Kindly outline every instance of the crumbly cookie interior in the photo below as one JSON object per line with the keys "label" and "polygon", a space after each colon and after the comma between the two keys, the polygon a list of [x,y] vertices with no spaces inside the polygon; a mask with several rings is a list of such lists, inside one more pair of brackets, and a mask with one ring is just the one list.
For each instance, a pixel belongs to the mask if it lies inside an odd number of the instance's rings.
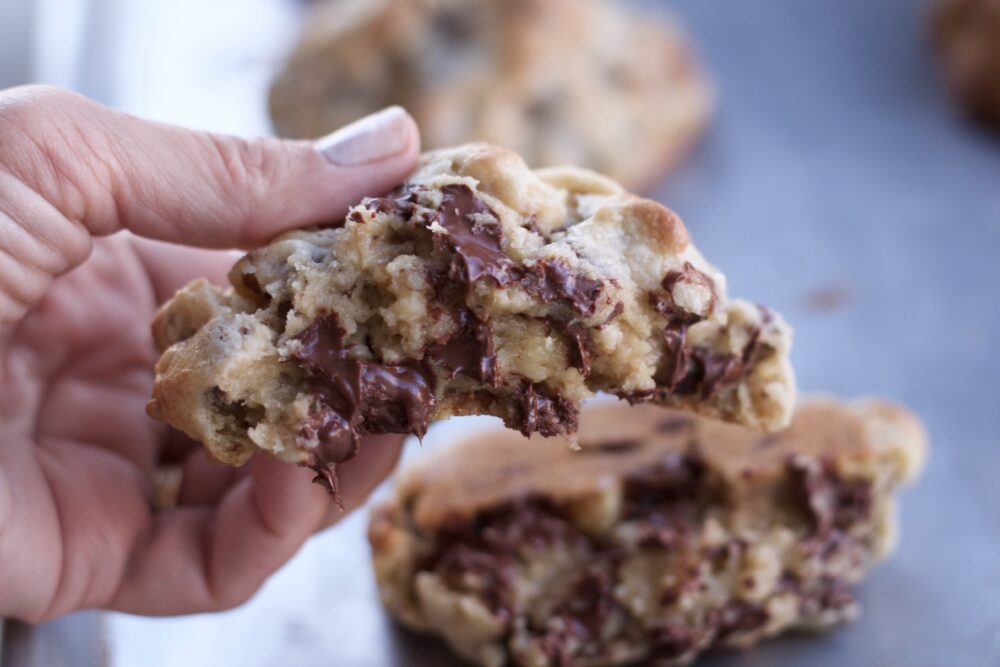
{"label": "crumbly cookie interior", "polygon": [[242,258],[230,272],[231,291],[196,283],[179,293],[158,317],[154,330],[164,349],[150,412],[205,442],[217,459],[238,464],[258,448],[317,469],[332,487],[336,479],[325,471],[355,455],[360,434],[424,433],[430,420],[458,414],[491,414],[525,434],[573,436],[580,402],[600,390],[634,401],[656,401],[771,430],[786,423],[795,391],[787,358],[791,333],[779,316],[765,308],[726,300],[724,277],[699,256],[678,217],[661,205],[626,194],[615,182],[575,168],[532,173],[516,155],[481,144],[428,154],[419,172],[388,196],[367,199],[351,210],[342,225],[290,233]]}

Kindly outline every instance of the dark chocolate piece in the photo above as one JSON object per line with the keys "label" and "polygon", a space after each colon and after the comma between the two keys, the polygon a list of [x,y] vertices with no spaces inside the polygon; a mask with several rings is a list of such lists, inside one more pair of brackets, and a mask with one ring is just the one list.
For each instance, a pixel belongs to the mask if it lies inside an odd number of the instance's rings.
{"label": "dark chocolate piece", "polygon": [[525,436],[537,432],[546,437],[576,432],[578,423],[578,410],[573,404],[562,396],[537,383],[524,383],[514,397],[519,402],[519,412],[514,423],[507,425],[518,430]]}
{"label": "dark chocolate piece", "polygon": [[709,289],[711,295],[709,306],[709,313],[716,309],[717,297],[714,281],[704,273],[697,269],[689,262],[685,262],[682,271],[673,270],[667,273],[661,284],[664,291],[650,294],[650,300],[653,306],[670,321],[686,324],[692,324],[705,318],[701,315],[684,310],[676,305],[673,296],[673,289],[680,282],[684,282],[702,285]]}
{"label": "dark chocolate piece", "polygon": [[638,449],[643,443],[637,439],[621,439],[601,442],[593,444],[587,444],[582,447],[582,453],[610,454],[620,454]]}
{"label": "dark chocolate piece", "polygon": [[844,530],[869,516],[873,503],[873,494],[870,484],[861,480],[846,480],[828,463],[800,455],[789,456],[786,465],[786,474],[793,498],[809,519],[816,535],[824,537],[833,530]]}
{"label": "dark chocolate piece", "polygon": [[[434,408],[433,377],[426,368],[415,362],[399,364],[384,364],[356,357],[345,345],[343,333],[335,315],[327,315],[317,319],[294,339],[299,343],[290,354],[290,358],[296,360],[309,376],[315,400],[314,411],[300,434],[305,438],[316,438],[318,444],[312,465],[318,472],[352,457],[357,451],[359,436],[364,434],[409,433],[422,437],[426,431],[430,415]],[[333,481],[333,491],[337,490],[334,476],[322,474],[321,483]]]}
{"label": "dark chocolate piece", "polygon": [[707,481],[708,471],[705,463],[695,452],[684,454],[672,453],[665,456],[656,463],[639,468],[628,475],[625,479],[624,489],[626,505],[625,514],[629,519],[643,518],[662,512],[674,505],[685,502],[689,503],[702,497]]}
{"label": "dark chocolate piece", "polygon": [[445,369],[450,380],[458,375],[463,374],[487,384],[496,386],[499,380],[497,372],[497,361],[490,328],[467,309],[461,308],[454,313],[460,324],[459,329],[443,341],[434,343],[426,349],[425,358]]}

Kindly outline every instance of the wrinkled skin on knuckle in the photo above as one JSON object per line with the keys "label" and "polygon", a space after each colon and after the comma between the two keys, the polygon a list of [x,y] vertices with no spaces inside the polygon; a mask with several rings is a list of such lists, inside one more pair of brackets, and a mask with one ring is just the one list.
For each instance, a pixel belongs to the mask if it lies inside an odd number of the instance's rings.
{"label": "wrinkled skin on knuckle", "polygon": [[10,173],[52,205],[66,218],[74,221],[97,220],[95,233],[106,234],[117,230],[118,222],[111,186],[115,181],[115,153],[110,132],[95,113],[97,105],[78,94],[51,86],[28,86],[0,94],[0,147],[0,168]]}
{"label": "wrinkled skin on knuckle", "polygon": [[223,206],[237,214],[242,232],[240,245],[246,247],[260,244],[268,240],[273,232],[273,221],[261,219],[257,211],[267,199],[277,196],[276,184],[285,184],[292,181],[296,168],[295,153],[279,148],[279,140],[268,138],[244,138],[229,136],[205,135],[205,140],[213,158],[209,163]]}

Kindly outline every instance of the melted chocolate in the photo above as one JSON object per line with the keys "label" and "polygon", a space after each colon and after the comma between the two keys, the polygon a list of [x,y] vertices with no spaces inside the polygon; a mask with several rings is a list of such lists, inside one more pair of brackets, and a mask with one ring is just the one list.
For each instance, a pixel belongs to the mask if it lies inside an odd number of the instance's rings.
{"label": "melted chocolate", "polygon": [[460,324],[459,329],[443,341],[434,343],[426,349],[425,358],[443,368],[447,377],[452,379],[461,374],[494,386],[498,383],[497,360],[490,329],[469,310],[463,308],[455,312]]}
{"label": "melted chocolate", "polygon": [[714,615],[717,628],[717,636],[721,639],[734,634],[745,634],[757,630],[766,624],[770,617],[767,611],[759,605],[741,600],[730,600]]}
{"label": "melted chocolate", "polygon": [[695,631],[692,627],[679,623],[667,622],[653,630],[653,638],[652,647],[648,656],[651,660],[673,660],[681,657],[688,653],[698,645],[698,639]]}
{"label": "melted chocolate", "polygon": [[543,260],[524,271],[518,278],[518,283],[526,290],[547,303],[564,300],[568,301],[573,310],[582,315],[589,316],[594,313],[599,297],[603,290],[603,283],[575,272],[558,260]]}
{"label": "melted chocolate", "polygon": [[509,285],[515,278],[516,266],[503,252],[501,243],[503,231],[497,215],[466,185],[450,185],[442,188],[442,204],[424,223],[436,222],[447,231],[447,235],[437,235],[450,250],[454,256],[450,278],[464,282],[468,287],[482,277],[492,278],[499,286]]}
{"label": "melted chocolate", "polygon": [[708,400],[722,387],[738,380],[752,364],[754,354],[758,348],[759,328],[753,332],[748,343],[740,355],[718,354],[703,348],[687,348],[686,343],[687,327],[704,319],[701,315],[687,311],[675,304],[672,290],[680,281],[704,285],[711,293],[709,311],[714,310],[717,300],[714,282],[705,274],[686,261],[682,271],[669,271],[661,283],[665,291],[649,294],[650,303],[668,320],[663,332],[665,352],[661,365],[654,378],[660,389],[680,396],[697,394],[702,400]]}
{"label": "melted chocolate", "polygon": [[518,413],[513,423],[507,423],[510,427],[518,429],[525,437],[537,432],[546,437],[576,432],[578,424],[578,411],[574,404],[558,393],[554,393],[543,385],[534,383],[524,383],[518,390],[514,397],[519,403]]}
{"label": "melted chocolate", "polygon": [[525,498],[482,512],[472,523],[443,531],[439,534],[437,547],[424,564],[422,568],[441,573],[457,582],[467,581],[462,575],[472,573],[480,579],[480,592],[492,611],[508,621],[512,620],[514,611],[513,570],[523,549],[542,549],[558,544],[586,544],[588,539],[560,515],[551,503],[538,498]]}
{"label": "melted chocolate", "polygon": [[621,439],[615,440],[605,441],[593,444],[588,444],[583,447],[581,451],[586,454],[620,454],[625,453],[639,449],[642,445],[641,441],[637,439]]}
{"label": "melted chocolate", "polygon": [[697,269],[689,262],[685,262],[682,271],[673,270],[668,272],[662,282],[663,292],[650,294],[650,299],[655,308],[672,322],[680,322],[686,324],[691,324],[704,318],[701,315],[687,311],[676,305],[673,295],[673,290],[678,283],[683,282],[704,285],[710,292],[709,312],[715,309],[717,298],[714,282],[709,276]]}
{"label": "melted chocolate", "polygon": [[401,364],[384,364],[355,357],[345,345],[343,334],[336,316],[328,315],[317,319],[294,339],[300,343],[289,356],[299,363],[309,377],[315,400],[313,413],[300,432],[302,439],[316,439],[318,444],[312,466],[321,474],[317,481],[331,487],[330,491],[336,493],[336,477],[326,473],[332,465],[344,462],[356,454],[360,434],[412,433],[420,437],[424,435],[434,406],[433,377],[423,366],[413,362]]}
{"label": "melted chocolate", "polygon": [[624,486],[625,500],[625,515],[629,518],[645,518],[662,512],[680,503],[689,503],[702,497],[706,487],[708,471],[705,462],[695,453],[669,453],[656,463],[639,468],[626,477]]}
{"label": "melted chocolate", "polygon": [[832,530],[845,531],[870,516],[873,503],[871,484],[863,480],[844,480],[830,464],[799,455],[792,455],[786,462],[786,473],[793,500],[810,520],[815,534],[825,538]]}
{"label": "melted chocolate", "polygon": [[583,325],[572,322],[568,323],[554,318],[548,318],[548,324],[567,339],[567,362],[569,366],[577,369],[585,378],[591,373],[591,355],[589,350],[590,334],[588,329]]}

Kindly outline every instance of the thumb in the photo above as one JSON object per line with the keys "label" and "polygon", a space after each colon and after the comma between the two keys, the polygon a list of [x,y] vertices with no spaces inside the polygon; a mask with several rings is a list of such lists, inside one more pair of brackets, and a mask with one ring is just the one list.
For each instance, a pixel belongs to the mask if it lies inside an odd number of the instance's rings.
{"label": "thumb", "polygon": [[89,255],[92,235],[105,235],[124,229],[149,238],[207,247],[251,247],[291,228],[338,219],[363,196],[382,193],[404,179],[416,165],[420,139],[413,119],[399,107],[392,107],[354,123],[315,143],[262,138],[247,139],[195,131],[140,119],[107,108],[71,92],[49,87],[31,86],[0,92],[0,277],[0,295],[24,306],[38,299],[52,277],[79,263]]}

